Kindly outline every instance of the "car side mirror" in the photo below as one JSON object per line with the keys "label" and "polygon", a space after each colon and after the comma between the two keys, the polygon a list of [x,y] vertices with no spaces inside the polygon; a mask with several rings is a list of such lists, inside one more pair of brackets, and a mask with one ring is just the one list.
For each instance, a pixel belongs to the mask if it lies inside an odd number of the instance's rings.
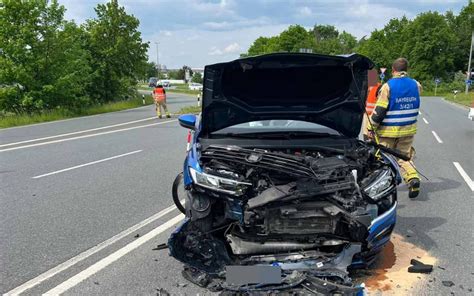
{"label": "car side mirror", "polygon": [[196,115],[192,114],[183,114],[185,115],[180,115],[178,118],[179,123],[182,127],[187,128],[193,130],[195,130],[196,119]]}

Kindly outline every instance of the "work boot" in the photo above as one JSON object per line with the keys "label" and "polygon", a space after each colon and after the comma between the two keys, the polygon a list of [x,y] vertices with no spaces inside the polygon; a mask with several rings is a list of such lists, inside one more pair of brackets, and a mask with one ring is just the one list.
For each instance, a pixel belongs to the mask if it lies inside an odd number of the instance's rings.
{"label": "work boot", "polygon": [[167,118],[171,118],[171,117],[168,113],[166,116]]}
{"label": "work boot", "polygon": [[161,119],[162,119],[162,115],[158,115],[158,118]]}
{"label": "work boot", "polygon": [[408,182],[409,192],[409,198],[414,199],[412,198],[416,198],[419,194],[420,190],[420,180],[417,178],[413,178]]}

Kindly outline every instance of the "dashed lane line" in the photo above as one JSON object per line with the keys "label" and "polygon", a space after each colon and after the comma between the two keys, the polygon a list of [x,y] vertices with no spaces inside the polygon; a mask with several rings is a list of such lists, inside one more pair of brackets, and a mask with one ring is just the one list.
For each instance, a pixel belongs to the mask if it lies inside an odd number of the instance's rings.
{"label": "dashed lane line", "polygon": [[184,214],[179,214],[163,224],[120,249],[82,271],[43,294],[44,295],[59,295],[69,290],[88,278],[129,253],[158,235],[164,232],[184,219]]}
{"label": "dashed lane line", "polygon": [[435,138],[440,144],[443,143],[443,142],[440,137],[439,137],[435,131],[432,131],[432,133]]}
{"label": "dashed lane line", "polygon": [[[82,261],[104,249],[151,223],[161,218],[176,209],[175,204],[164,209],[150,217],[138,223],[108,239],[89,249],[45,272],[4,294],[5,295],[13,296],[18,295],[36,286]],[[180,203],[184,203],[183,199]]]}
{"label": "dashed lane line", "polygon": [[471,190],[472,191],[474,191],[474,182],[464,170],[461,165],[457,162],[453,162],[454,165],[460,174]]}
{"label": "dashed lane line", "polygon": [[144,151],[142,150],[137,150],[131,152],[118,155],[99,160],[98,160],[83,164],[56,171],[32,177],[34,179],[42,178],[48,176],[53,175],[64,172],[80,168],[103,162],[108,161],[122,157],[138,153]]}
{"label": "dashed lane line", "polygon": [[430,123],[425,119],[427,118],[422,117],[424,118],[422,118],[425,123],[428,124]]}

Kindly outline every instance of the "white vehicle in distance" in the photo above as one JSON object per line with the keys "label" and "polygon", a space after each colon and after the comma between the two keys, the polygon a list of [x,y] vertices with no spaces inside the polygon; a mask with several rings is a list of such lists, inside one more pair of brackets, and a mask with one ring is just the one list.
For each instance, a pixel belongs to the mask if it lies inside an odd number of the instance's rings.
{"label": "white vehicle in distance", "polygon": [[203,89],[203,85],[198,83],[189,83],[189,86],[188,86],[190,90],[201,90]]}

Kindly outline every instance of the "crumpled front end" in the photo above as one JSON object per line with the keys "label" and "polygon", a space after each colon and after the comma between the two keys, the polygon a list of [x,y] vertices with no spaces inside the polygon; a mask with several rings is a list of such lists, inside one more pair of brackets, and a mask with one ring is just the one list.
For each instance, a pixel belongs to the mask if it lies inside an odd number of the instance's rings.
{"label": "crumpled front end", "polygon": [[[286,291],[330,295],[357,295],[363,289],[353,285],[347,269],[355,264],[363,266],[388,240],[394,224],[394,210],[396,206],[396,172],[389,162],[375,156],[374,149],[359,144],[352,149],[341,151],[336,149],[276,150],[251,149],[234,146],[209,146],[201,151],[199,167],[189,167],[189,173],[194,181],[188,187],[186,201],[186,220],[171,236],[168,243],[172,256],[185,264],[184,276],[190,281],[213,290],[253,293],[268,291]],[[262,273],[267,275],[276,274],[281,276],[273,279],[257,276]]]}

